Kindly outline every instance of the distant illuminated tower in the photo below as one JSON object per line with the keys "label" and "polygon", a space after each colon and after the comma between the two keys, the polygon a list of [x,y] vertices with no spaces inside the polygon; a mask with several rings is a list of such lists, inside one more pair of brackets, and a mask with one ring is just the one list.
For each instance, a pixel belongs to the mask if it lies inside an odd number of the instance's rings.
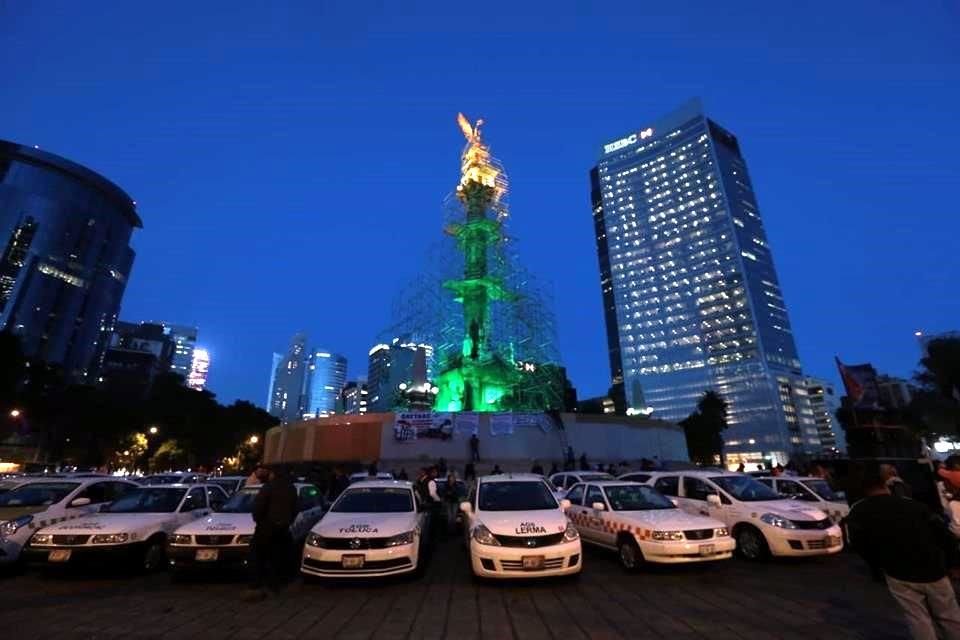
{"label": "distant illuminated tower", "polygon": [[307,355],[302,406],[302,414],[303,418],[325,417],[336,413],[338,398],[346,383],[347,367],[347,361],[345,357],[325,350],[314,349]]}
{"label": "distant illuminated tower", "polygon": [[193,349],[193,355],[191,369],[186,381],[188,387],[195,390],[205,390],[210,364],[210,356],[208,351],[203,348],[197,347]]}

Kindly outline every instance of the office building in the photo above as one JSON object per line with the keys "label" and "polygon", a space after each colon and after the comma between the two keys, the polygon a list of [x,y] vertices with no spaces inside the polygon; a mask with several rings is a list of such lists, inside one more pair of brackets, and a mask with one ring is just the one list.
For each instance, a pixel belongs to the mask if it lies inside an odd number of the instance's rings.
{"label": "office building", "polygon": [[135,255],[129,244],[134,229],[143,227],[134,202],[123,190],[102,176],[82,166],[51,153],[0,140],[0,330],[7,329],[20,336],[26,356],[61,366],[69,380],[94,382],[115,323]]}
{"label": "office building", "polygon": [[427,371],[426,376],[428,381],[432,381],[434,351],[431,345],[410,335],[394,337],[389,343],[376,344],[369,352],[367,386],[369,394],[370,412],[389,412],[398,404],[399,385],[408,383],[413,379],[415,358],[418,349],[423,351]]}
{"label": "office building", "polygon": [[271,379],[270,398],[267,411],[283,423],[299,420],[303,412],[303,392],[306,379],[306,336],[302,333],[294,336],[286,353],[278,357],[274,354],[274,367]]}
{"label": "office building", "polygon": [[876,380],[879,397],[879,402],[882,408],[898,410],[905,409],[911,404],[913,398],[917,391],[917,386],[909,380],[883,374],[878,374]]}
{"label": "office building", "polygon": [[357,381],[350,381],[346,383],[340,395],[340,400],[341,412],[348,415],[362,415],[367,413],[368,409],[368,391],[365,379]]}
{"label": "office building", "polygon": [[326,417],[335,414],[342,389],[346,383],[347,367],[347,361],[345,357],[320,349],[312,349],[307,357],[303,399],[302,418]]}
{"label": "office building", "polygon": [[845,433],[836,415],[841,406],[841,395],[837,393],[834,385],[824,380],[808,377],[806,382],[809,399],[821,446],[821,455],[840,455],[846,453],[846,444]]}
{"label": "office building", "polygon": [[198,347],[193,350],[193,354],[190,372],[186,380],[186,384],[190,389],[201,391],[205,389],[207,382],[210,365],[210,354],[206,349]]}
{"label": "office building", "polygon": [[166,335],[173,341],[175,349],[170,368],[173,372],[187,380],[192,373],[194,361],[194,352],[197,346],[198,332],[197,327],[162,323]]}
{"label": "office building", "polygon": [[592,201],[608,342],[612,386],[623,385],[628,412],[650,413],[659,418],[678,422],[690,414],[706,390],[717,390],[730,405],[724,445],[728,463],[786,462],[793,453],[819,453],[820,445],[785,304],[753,188],[737,138],[705,115],[699,101],[692,101],[673,112],[603,145],[597,165],[590,173]]}
{"label": "office building", "polygon": [[98,380],[101,385],[112,391],[138,397],[144,397],[149,391],[156,377],[165,372],[169,371],[175,351],[175,345],[169,336],[165,334],[163,325],[155,323],[132,323],[119,321],[111,335],[103,359]]}

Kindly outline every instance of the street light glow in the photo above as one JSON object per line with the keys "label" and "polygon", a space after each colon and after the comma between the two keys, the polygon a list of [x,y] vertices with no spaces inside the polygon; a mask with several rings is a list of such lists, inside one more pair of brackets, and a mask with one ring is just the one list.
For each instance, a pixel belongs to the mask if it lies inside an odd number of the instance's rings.
{"label": "street light glow", "polygon": [[254,435],[249,438],[249,443],[252,445],[256,445],[259,441],[259,440],[258,436]]}
{"label": "street light glow", "polygon": [[158,428],[155,426],[153,426],[149,428],[149,433],[152,435],[156,435],[158,432]]}
{"label": "street light glow", "polygon": [[14,409],[10,411],[9,415],[10,417],[15,419],[20,417],[22,412],[18,409]]}

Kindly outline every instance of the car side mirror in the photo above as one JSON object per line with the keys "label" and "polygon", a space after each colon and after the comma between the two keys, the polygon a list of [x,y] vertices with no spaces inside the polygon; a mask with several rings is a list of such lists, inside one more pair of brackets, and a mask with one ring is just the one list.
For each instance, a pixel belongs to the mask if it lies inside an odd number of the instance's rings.
{"label": "car side mirror", "polygon": [[605,510],[605,506],[604,503],[600,502],[595,502],[591,505],[594,510],[601,511]]}
{"label": "car side mirror", "polygon": [[719,495],[715,494],[711,494],[707,496],[707,501],[710,505],[718,507],[722,505],[721,499]]}
{"label": "car side mirror", "polygon": [[87,506],[91,504],[91,499],[83,497],[79,497],[71,501],[69,505],[71,507],[80,507]]}
{"label": "car side mirror", "polygon": [[563,511],[569,510],[572,505],[572,502],[568,499],[561,499],[560,502],[560,506]]}
{"label": "car side mirror", "polygon": [[459,504],[459,510],[465,514],[469,514],[472,510],[472,504],[468,501],[464,501]]}

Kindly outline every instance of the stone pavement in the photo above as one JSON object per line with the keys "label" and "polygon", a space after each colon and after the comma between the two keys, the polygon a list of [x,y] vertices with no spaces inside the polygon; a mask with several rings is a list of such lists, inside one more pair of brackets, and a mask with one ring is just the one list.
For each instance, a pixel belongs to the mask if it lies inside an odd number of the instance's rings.
{"label": "stone pavement", "polygon": [[0,578],[0,627],[4,637],[74,639],[197,639],[328,638],[389,640],[405,638],[606,640],[611,639],[660,638],[679,640],[858,638],[876,640],[908,638],[897,608],[883,585],[871,583],[858,558],[846,553],[828,558],[751,564],[738,560],[706,566],[658,567],[633,575],[622,572],[614,554],[588,548],[583,575],[577,580],[487,583],[475,584],[459,542],[449,542],[438,549],[424,578],[344,584],[304,584],[297,580],[278,595],[254,605],[240,601],[243,583],[222,577],[174,584],[165,573],[146,577],[73,575],[44,576],[35,572]]}

